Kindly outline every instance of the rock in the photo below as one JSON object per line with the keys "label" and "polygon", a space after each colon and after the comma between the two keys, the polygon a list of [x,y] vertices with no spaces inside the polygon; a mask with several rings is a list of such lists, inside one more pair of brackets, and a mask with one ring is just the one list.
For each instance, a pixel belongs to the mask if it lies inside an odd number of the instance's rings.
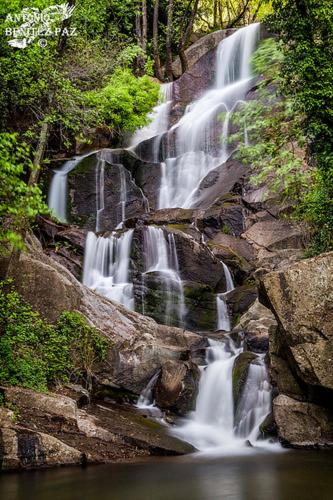
{"label": "rock", "polygon": [[276,438],[277,436],[277,429],[273,414],[272,411],[265,419],[262,423],[259,428],[260,436],[261,439]]}
{"label": "rock", "polygon": [[217,233],[221,232],[228,235],[239,236],[244,232],[244,216],[243,209],[240,203],[240,198],[232,194],[225,194],[210,207],[208,209],[201,212],[197,219],[198,228],[211,240]]}
{"label": "rock", "polygon": [[200,244],[192,237],[178,231],[174,233],[179,265],[182,280],[207,285],[219,292],[219,291],[223,292],[226,290],[225,285],[225,279],[223,266],[220,260],[214,256],[207,246]]}
{"label": "rock", "polygon": [[41,242],[45,252],[49,256],[65,267],[78,279],[82,277],[83,258],[86,234],[86,231],[77,227],[59,223],[45,217],[38,216],[37,221],[37,226],[35,232]]}
{"label": "rock", "polygon": [[[213,32],[201,38],[189,47],[185,52],[186,57],[189,70],[196,64],[201,57],[205,56],[208,52],[217,47],[218,44],[225,38],[235,32],[235,29],[227,29]],[[178,56],[174,61],[172,65],[172,69],[175,77],[177,78],[181,76],[182,72],[181,62]]]}
{"label": "rock", "polygon": [[320,387],[333,390],[333,373],[331,369],[333,354],[333,331],[332,327],[333,319],[333,251],[314,258],[302,261],[292,265],[284,271],[270,273],[263,278],[261,291],[263,298],[273,311],[277,318],[280,325],[279,335],[282,336],[285,347],[290,354],[299,376],[303,382],[314,387]]}
{"label": "rock", "polygon": [[79,410],[74,400],[59,394],[52,393],[44,394],[21,388],[4,388],[5,404],[15,407],[15,413],[0,406],[1,439],[0,456],[0,466],[4,469],[31,468],[61,465],[92,463],[105,463],[117,460],[132,459],[137,456],[162,455],[176,455],[194,451],[191,446],[168,435],[167,428],[147,418],[142,417],[133,407],[125,405],[121,406],[108,403],[91,405],[84,410]]}
{"label": "rock", "polygon": [[97,366],[94,375],[101,385],[119,386],[135,393],[139,394],[152,376],[162,365],[167,359],[178,359],[201,343],[201,336],[180,329],[159,325],[152,319],[133,312],[99,295],[81,284],[62,266],[45,255],[36,239],[29,237],[27,243],[28,247],[26,252],[21,253],[19,260],[10,270],[10,274],[15,280],[16,288],[35,310],[39,311],[43,317],[52,322],[56,320],[64,310],[75,310],[80,312],[105,335],[109,342],[108,356],[105,362]]}
{"label": "rock", "polygon": [[78,450],[67,445],[58,439],[46,434],[34,431],[16,426],[15,429],[2,429],[0,432],[2,436],[2,448],[0,455],[1,468],[4,470],[23,469],[37,468],[64,465],[79,465],[85,463],[85,455]]}
{"label": "rock", "polygon": [[304,248],[303,236],[301,230],[296,226],[284,220],[268,220],[266,221],[258,222],[249,228],[242,236],[244,238],[250,243],[256,247],[263,248],[269,251],[271,251],[289,248],[296,249]]}
{"label": "rock", "polygon": [[274,400],[273,405],[274,416],[278,431],[278,436],[282,443],[286,446],[311,448],[314,447],[333,446],[333,411],[314,404],[297,401],[285,395],[280,395]]}
{"label": "rock", "polygon": [[5,400],[19,408],[27,407],[34,411],[39,411],[46,415],[49,414],[61,416],[69,420],[76,420],[77,416],[77,406],[74,400],[66,396],[55,394],[50,394],[38,393],[29,389],[23,389],[19,387],[1,387],[0,390],[5,395]]}
{"label": "rock", "polygon": [[256,299],[255,301],[246,313],[242,315],[234,331],[240,332],[244,332],[245,343],[248,349],[248,350],[260,353],[268,350],[270,335],[275,335],[277,328],[277,322],[272,312],[264,306]]}
{"label": "rock", "polygon": [[162,367],[154,391],[154,398],[158,407],[165,409],[171,410],[180,415],[185,415],[190,411],[194,409],[198,389],[198,385],[200,377],[200,372],[197,366],[192,363],[188,362],[173,361],[169,360]]}
{"label": "rock", "polygon": [[[88,156],[81,161],[76,168],[68,174],[70,217],[71,222],[89,230],[105,231],[115,229],[122,220],[124,211],[128,218],[146,212],[146,201],[140,188],[136,184],[129,170],[124,167],[122,163],[118,163],[118,153],[113,154],[108,150],[102,150],[101,152]],[[97,225],[96,216],[98,206],[96,201],[99,196],[98,186],[96,186],[96,176],[98,176],[99,182],[104,191],[103,202],[103,208],[99,212]],[[102,160],[106,161],[102,169]],[[126,199],[122,200],[125,195]]]}
{"label": "rock", "polygon": [[269,346],[272,380],[280,396],[274,400],[274,413],[281,440],[288,445],[297,446],[320,446],[324,444],[332,445],[331,429],[327,423],[332,417],[331,405],[333,382],[331,364],[333,357],[333,332],[332,328],[333,310],[333,282],[332,278],[333,262],[333,252],[316,257],[299,262],[282,271],[269,273],[263,277],[260,288],[260,298],[274,313],[278,322],[278,328],[270,337]]}
{"label": "rock", "polygon": [[232,374],[233,394],[234,406],[236,411],[244,385],[246,381],[249,369],[251,363],[256,360],[256,355],[250,352],[242,352],[236,359],[233,366]]}
{"label": "rock", "polygon": [[211,332],[215,330],[217,325],[216,308],[216,295],[213,289],[207,285],[187,281],[184,285],[185,304],[186,312],[186,327],[193,331],[206,332]]}
{"label": "rock", "polygon": [[241,185],[244,177],[248,171],[248,167],[247,167],[236,160],[232,158],[213,170],[210,171],[200,184],[198,189],[193,207],[195,208],[206,209],[212,206],[217,200],[222,198],[225,194],[237,191],[237,186]]}
{"label": "rock", "polygon": [[238,322],[241,315],[245,313],[257,298],[257,289],[255,285],[251,283],[248,283],[237,287],[233,290],[227,293],[225,296],[227,304],[231,311],[234,324],[237,325]]}

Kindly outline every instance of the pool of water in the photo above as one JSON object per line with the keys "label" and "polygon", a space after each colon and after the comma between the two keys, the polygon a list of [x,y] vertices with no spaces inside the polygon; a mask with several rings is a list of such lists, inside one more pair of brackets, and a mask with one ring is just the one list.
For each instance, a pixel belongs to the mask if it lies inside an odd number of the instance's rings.
{"label": "pool of water", "polygon": [[82,468],[63,468],[33,472],[7,473],[0,474],[0,500],[153,500],[209,500],[216,499],[239,500],[328,500],[333,499],[333,453],[317,452],[290,451],[284,453],[258,454],[253,456],[229,457],[214,459],[188,457],[172,459],[159,459],[143,463],[120,464]]}

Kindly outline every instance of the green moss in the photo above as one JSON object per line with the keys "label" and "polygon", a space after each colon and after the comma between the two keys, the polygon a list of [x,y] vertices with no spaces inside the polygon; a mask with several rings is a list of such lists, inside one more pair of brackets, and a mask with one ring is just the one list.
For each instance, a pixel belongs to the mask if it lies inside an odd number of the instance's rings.
{"label": "green moss", "polygon": [[236,407],[243,388],[246,381],[250,364],[256,359],[256,355],[251,352],[242,352],[236,359],[233,368],[232,374],[233,394],[234,402]]}

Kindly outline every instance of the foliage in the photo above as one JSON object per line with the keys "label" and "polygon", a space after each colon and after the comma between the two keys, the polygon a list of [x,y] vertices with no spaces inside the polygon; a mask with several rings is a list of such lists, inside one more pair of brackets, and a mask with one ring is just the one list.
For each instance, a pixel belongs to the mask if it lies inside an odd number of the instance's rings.
{"label": "foliage", "polygon": [[[295,113],[290,99],[279,96],[280,78],[280,70],[283,58],[280,46],[273,38],[263,41],[253,56],[253,64],[254,70],[261,78],[256,92],[257,98],[248,102],[237,112],[232,117],[233,121],[238,127],[238,132],[230,139],[240,141],[238,156],[245,162],[250,164],[255,174],[251,179],[254,185],[265,184],[271,190],[295,202],[303,199],[313,173],[307,166],[305,159],[305,139],[302,128],[303,117],[299,114]],[[243,142],[244,130],[246,130],[248,141]]]}
{"label": "foliage", "polygon": [[34,167],[29,158],[29,149],[25,143],[18,144],[17,134],[2,133],[0,136],[0,222],[1,226],[0,233],[0,247],[3,251],[5,246],[23,248],[22,232],[28,228],[30,223],[38,213],[46,212],[47,208],[43,201],[42,193],[38,186],[29,186],[24,179]]}
{"label": "foliage", "polygon": [[50,324],[43,320],[20,296],[14,289],[10,281],[0,283],[0,383],[6,383],[12,385],[18,385],[42,391],[46,391],[51,384],[62,383],[71,379],[82,380],[89,384],[93,367],[95,363],[105,358],[107,350],[107,342],[94,327],[88,325],[84,317],[76,312],[64,312],[55,325]]}
{"label": "foliage", "polygon": [[96,109],[98,118],[100,121],[99,125],[105,124],[110,127],[114,128],[119,132],[123,130],[130,132],[145,124],[147,114],[157,101],[160,87],[147,76],[137,78],[127,69],[120,69],[114,72],[114,73],[105,87],[100,90],[88,92],[86,96],[88,105]]}
{"label": "foliage", "polygon": [[309,145],[308,150],[311,162],[316,170],[314,181],[304,199],[302,210],[303,217],[311,223],[314,231],[313,254],[333,248],[333,71],[332,64],[333,42],[333,12],[331,0],[300,0],[296,2],[292,0],[273,0],[273,13],[268,20],[272,29],[278,33],[283,43],[284,62],[281,69],[282,91],[292,102],[294,112],[300,114],[304,117],[303,124],[304,131]]}

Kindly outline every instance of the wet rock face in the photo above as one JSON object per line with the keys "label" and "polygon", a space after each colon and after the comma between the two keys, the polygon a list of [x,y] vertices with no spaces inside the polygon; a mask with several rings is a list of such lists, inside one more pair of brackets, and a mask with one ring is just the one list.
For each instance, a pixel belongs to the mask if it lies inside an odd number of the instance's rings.
{"label": "wet rock face", "polygon": [[255,361],[256,355],[250,352],[242,352],[236,359],[234,364],[232,373],[233,391],[233,395],[234,405],[236,409],[242,393],[244,385],[246,381],[251,363]]}
{"label": "wet rock face", "polygon": [[[107,152],[97,155],[91,155],[86,158],[68,175],[70,215],[71,222],[89,230],[105,231],[115,229],[125,216],[126,218],[146,212],[146,201],[141,190],[136,184],[129,171],[120,163],[116,163],[118,156],[108,158]],[[105,164],[101,164],[100,158],[105,159]]]}
{"label": "wet rock face", "polygon": [[[235,29],[228,29],[226,30],[221,30],[213,32],[208,35],[201,38],[193,44],[185,51],[188,67],[191,70],[202,57],[207,55],[211,50],[215,49],[222,40],[228,36],[235,32]],[[175,77],[180,77],[182,73],[181,62],[178,56],[173,63],[172,67]]]}
{"label": "wet rock face", "polygon": [[162,367],[154,391],[154,398],[158,407],[172,411],[179,415],[185,416],[188,412],[194,410],[200,376],[200,372],[197,366],[190,362],[170,361],[165,363]]}

